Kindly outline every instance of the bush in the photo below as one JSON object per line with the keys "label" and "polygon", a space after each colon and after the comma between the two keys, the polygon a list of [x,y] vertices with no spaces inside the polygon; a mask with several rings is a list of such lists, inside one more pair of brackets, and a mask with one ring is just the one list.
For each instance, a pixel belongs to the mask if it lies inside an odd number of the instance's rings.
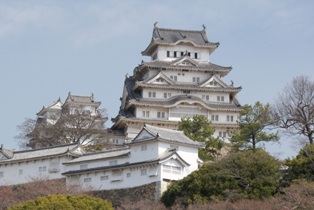
{"label": "bush", "polygon": [[161,197],[161,201],[168,207],[177,204],[183,206],[185,208],[191,204],[205,204],[211,201],[227,199],[233,201],[245,198],[254,199],[262,199],[273,195],[278,191],[280,184],[280,180],[282,176],[281,172],[279,170],[280,166],[280,162],[261,149],[259,149],[254,152],[253,150],[230,154],[226,157],[216,162],[205,164],[198,170],[183,179],[171,184]]}
{"label": "bush", "polygon": [[46,209],[75,210],[113,210],[112,204],[109,202],[105,200],[103,200],[99,198],[95,198],[90,196],[84,195],[80,196],[66,195],[57,194],[59,195],[51,195],[40,197],[39,197],[34,200],[27,201],[20,204],[15,205],[7,209],[10,210],[27,210]]}

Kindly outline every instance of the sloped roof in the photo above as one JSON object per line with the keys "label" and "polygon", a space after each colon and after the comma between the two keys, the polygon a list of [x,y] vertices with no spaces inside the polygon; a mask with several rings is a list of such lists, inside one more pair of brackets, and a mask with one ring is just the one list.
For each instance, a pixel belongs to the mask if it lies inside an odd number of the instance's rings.
{"label": "sloped roof", "polygon": [[227,75],[232,69],[232,67],[226,67],[222,66],[209,62],[198,62],[197,65],[193,66],[186,66],[176,65],[174,64],[178,62],[178,60],[169,61],[159,60],[152,60],[154,61],[146,62],[142,62],[140,66],[137,68],[140,70],[146,67],[161,69],[163,68],[177,70],[187,69],[190,71],[201,71],[199,70],[206,71],[213,71],[222,75],[223,76]]}
{"label": "sloped roof", "polygon": [[148,100],[150,99],[133,100],[133,99],[129,101],[129,105],[146,106],[167,107],[173,107],[181,103],[185,102],[198,103],[202,105],[204,107],[211,110],[226,110],[239,111],[243,109],[240,105],[232,103],[221,103],[209,102],[205,101],[198,97],[191,95],[179,95],[163,100]]}
{"label": "sloped roof", "polygon": [[[242,89],[242,87],[235,87],[227,86],[227,85],[224,87],[206,87],[206,86],[201,84],[199,85],[182,84],[174,83],[174,85],[169,84],[161,84],[163,85],[155,84],[150,84],[145,82],[147,81],[139,81],[141,82],[137,82],[133,89],[134,90],[139,87],[144,87],[162,89],[179,90],[188,91],[186,90],[195,91],[214,92],[236,93],[240,92]],[[205,83],[206,82],[202,83],[205,84]],[[140,98],[138,97],[137,97],[138,99]]]}
{"label": "sloped roof", "polygon": [[94,96],[92,93],[91,96],[86,96],[72,95],[71,92],[69,92],[66,100],[63,106],[65,106],[69,103],[73,103],[86,104],[95,104],[99,105],[102,103],[100,102],[95,102],[94,100]]}
{"label": "sloped roof", "polygon": [[[13,152],[15,151],[4,148],[2,144],[1,143],[0,152],[5,158],[9,159],[13,157]],[[1,163],[1,159],[0,161]]]}
{"label": "sloped roof", "polygon": [[52,105],[47,106],[43,106],[43,107],[36,115],[40,116],[41,115],[45,112],[49,110],[61,110],[62,108],[63,103],[60,98],[59,99],[51,104]]}
{"label": "sloped roof", "polygon": [[73,143],[73,144],[64,145],[51,147],[37,149],[29,150],[17,151],[13,151],[13,155],[11,155],[8,159],[4,160],[0,160],[0,164],[10,162],[22,162],[20,161],[39,159],[57,156],[68,154],[68,155],[76,157],[81,155],[86,152],[80,147],[81,146],[77,143]]}
{"label": "sloped roof", "polygon": [[[145,124],[141,131],[139,133],[130,144],[142,142],[152,140],[156,140],[177,143],[182,144],[199,147],[203,147],[204,146],[202,143],[194,141],[189,138],[185,135],[183,131],[180,131],[169,129],[153,126]],[[141,138],[141,133],[146,131],[152,136],[148,137]]]}
{"label": "sloped roof", "polygon": [[127,147],[123,147],[125,148],[116,149],[112,149],[100,152],[94,153],[83,154],[83,155],[79,157],[69,161],[63,163],[64,165],[76,163],[81,162],[87,162],[97,160],[112,158],[120,157],[124,156],[128,156],[130,153],[130,149]]}
{"label": "sloped roof", "polygon": [[149,45],[142,53],[142,55],[149,55],[156,46],[157,45],[173,45],[177,44],[181,42],[189,42],[195,46],[200,47],[213,48],[217,48],[219,45],[219,43],[215,43],[211,42],[208,41],[205,29],[204,27],[204,30],[191,30],[173,29],[159,28],[155,25],[153,32],[151,41]]}
{"label": "sloped roof", "polygon": [[68,175],[79,174],[89,172],[93,172],[106,170],[119,169],[130,167],[138,167],[146,165],[150,165],[157,164],[160,162],[162,162],[170,158],[175,155],[176,156],[178,161],[179,161],[184,165],[189,166],[189,165],[175,150],[169,149],[162,154],[158,157],[154,159],[144,161],[129,163],[131,162],[128,162],[121,164],[111,166],[107,166],[97,167],[79,170],[71,170],[61,174],[64,175]]}

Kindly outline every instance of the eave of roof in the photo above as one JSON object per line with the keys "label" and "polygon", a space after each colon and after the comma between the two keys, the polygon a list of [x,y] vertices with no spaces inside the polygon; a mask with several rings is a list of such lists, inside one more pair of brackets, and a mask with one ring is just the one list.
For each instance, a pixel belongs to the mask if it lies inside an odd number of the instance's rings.
{"label": "eave of roof", "polygon": [[185,90],[195,91],[212,92],[216,92],[233,93],[237,93],[241,91],[242,89],[242,87],[233,87],[225,88],[207,87],[201,87],[196,85],[192,85],[180,84],[176,83],[176,85],[168,85],[162,84],[164,85],[154,84],[148,84],[144,82],[136,82],[135,87],[134,85],[133,90],[135,90],[139,87],[151,88],[162,89],[166,89]]}
{"label": "eave of roof", "polygon": [[[34,160],[43,159],[54,157],[69,156],[76,157],[80,155],[76,153],[71,152],[79,146],[76,142],[72,144],[66,145],[60,145],[52,147],[28,150],[18,151],[13,151],[13,155],[12,158],[5,160],[0,160],[0,165],[3,164],[13,163],[20,162],[30,161]],[[33,156],[31,156],[32,154],[33,152]],[[25,154],[24,156],[22,155]]]}
{"label": "eave of roof", "polygon": [[173,65],[176,61],[169,61],[153,60],[155,61],[148,62],[144,62],[137,68],[139,69],[143,69],[147,67],[152,68],[170,70],[184,70],[195,71],[200,72],[198,71],[210,72],[225,73],[225,74],[229,73],[232,69],[232,67],[231,66],[227,67],[222,66],[208,62],[206,63],[198,63],[200,64],[195,66]]}
{"label": "eave of roof", "polygon": [[67,162],[61,163],[64,165],[68,165],[75,164],[83,162],[89,162],[97,160],[102,160],[115,158],[120,157],[128,156],[130,155],[130,151],[129,148],[120,148],[118,149],[114,149],[107,151],[105,151],[94,153],[85,154],[79,157],[74,159]]}
{"label": "eave of roof", "polygon": [[133,105],[136,106],[147,106],[154,107],[169,108],[174,107],[179,104],[184,102],[191,103],[197,103],[201,105],[205,108],[209,110],[222,111],[234,111],[238,112],[242,110],[242,107],[234,104],[230,104],[226,103],[225,104],[221,103],[212,103],[206,102],[203,100],[197,97],[188,95],[182,95],[178,96],[175,96],[165,100],[147,100],[143,99],[139,100],[135,100],[133,99],[129,100],[127,108]]}
{"label": "eave of roof", "polygon": [[155,25],[151,41],[147,48],[143,51],[142,50],[142,55],[150,55],[153,50],[154,50],[156,46],[161,45],[176,45],[182,43],[182,42],[189,43],[196,47],[212,49],[216,49],[219,45],[219,43],[215,43],[211,42],[208,41],[205,29],[203,30],[189,30],[171,29],[159,28]]}
{"label": "eave of roof", "polygon": [[62,175],[70,175],[86,173],[91,172],[109,170],[116,170],[126,168],[134,167],[134,168],[138,167],[154,165],[158,165],[160,161],[166,160],[168,158],[175,154],[188,165],[190,165],[184,161],[175,151],[172,152],[168,154],[170,155],[164,155],[166,156],[159,157],[156,159],[145,161],[131,163],[127,162],[123,164],[116,165],[110,166],[105,166],[92,168],[79,170],[73,170],[62,173]]}

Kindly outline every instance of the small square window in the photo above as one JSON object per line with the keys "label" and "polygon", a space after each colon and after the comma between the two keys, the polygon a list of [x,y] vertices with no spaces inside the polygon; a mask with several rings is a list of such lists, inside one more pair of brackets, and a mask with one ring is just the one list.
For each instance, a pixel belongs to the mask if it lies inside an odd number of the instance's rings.
{"label": "small square window", "polygon": [[84,178],[84,183],[88,183],[91,182],[92,178],[88,177],[90,178]]}
{"label": "small square window", "polygon": [[127,177],[130,178],[131,177],[131,173],[127,173]]}
{"label": "small square window", "polygon": [[80,169],[83,170],[88,168],[87,164],[82,164],[84,165],[80,165]]}
{"label": "small square window", "polygon": [[107,175],[103,176],[101,176],[100,179],[102,181],[108,180],[109,178],[109,176]]}
{"label": "small square window", "polygon": [[117,165],[117,160],[110,160],[109,163],[110,166],[115,165]]}
{"label": "small square window", "polygon": [[147,169],[141,169],[141,176],[143,176],[147,175]]}
{"label": "small square window", "polygon": [[141,147],[141,151],[146,151],[147,149],[147,145],[142,145]]}

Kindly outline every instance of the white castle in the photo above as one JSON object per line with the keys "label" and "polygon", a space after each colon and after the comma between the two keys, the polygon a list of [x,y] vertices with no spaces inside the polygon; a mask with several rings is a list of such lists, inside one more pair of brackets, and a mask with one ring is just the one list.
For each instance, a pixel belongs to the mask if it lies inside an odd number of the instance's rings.
{"label": "white castle", "polygon": [[[86,152],[79,141],[75,143],[65,145],[20,151],[8,150],[1,145],[0,152],[0,185],[12,185],[26,183],[37,177],[42,177],[48,179],[56,179],[65,178],[67,187],[78,187],[83,189],[106,190],[131,188],[151,183],[156,183],[156,199],[160,196],[169,182],[181,179],[195,171],[202,162],[198,157],[198,149],[205,146],[201,143],[193,141],[184,135],[182,131],[176,131],[178,122],[182,118],[191,118],[196,115],[204,115],[211,121],[215,131],[214,135],[227,141],[230,137],[230,131],[238,128],[237,119],[242,108],[236,98],[236,94],[240,91],[242,87],[234,87],[233,84],[228,85],[221,79],[231,71],[231,67],[223,67],[209,62],[209,56],[220,44],[208,41],[205,29],[199,31],[166,29],[158,28],[155,24],[151,41],[141,55],[151,56],[151,61],[142,63],[135,68],[132,76],[127,76],[125,80],[120,110],[117,116],[111,120],[115,123],[108,131],[107,141],[116,145],[115,147],[98,152]],[[96,113],[100,103],[93,101],[93,97],[81,97],[69,95],[64,105],[60,100],[50,106],[43,108],[37,116],[52,124],[56,122],[56,117],[62,110],[70,107],[74,109],[78,107],[89,113]],[[99,122],[104,123],[106,118]]]}

